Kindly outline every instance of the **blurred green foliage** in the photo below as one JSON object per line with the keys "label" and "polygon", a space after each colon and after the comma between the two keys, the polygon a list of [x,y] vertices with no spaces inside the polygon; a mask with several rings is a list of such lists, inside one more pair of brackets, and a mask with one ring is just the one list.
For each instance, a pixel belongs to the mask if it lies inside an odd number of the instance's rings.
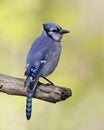
{"label": "blurred green foliage", "polygon": [[40,35],[42,28],[42,24],[46,22],[54,22],[71,31],[71,34],[63,36],[62,45],[63,49],[59,64],[57,68],[53,74],[49,78],[57,85],[70,87],[72,89],[73,95],[70,99],[56,104],[52,104],[38,100],[37,99],[33,100],[33,107],[32,118],[28,123],[25,117],[25,98],[16,96],[9,96],[0,92],[0,130],[32,130],[36,129],[41,130],[96,130],[104,130],[104,90],[104,25],[104,1],[102,0],[96,1],[98,0],[85,1],[87,0],[56,0],[51,1],[47,0],[42,1],[36,0],[0,0],[0,57],[1,61],[0,68],[0,73],[1,73],[18,77],[23,77],[26,56],[29,48],[32,43],[36,37]]}

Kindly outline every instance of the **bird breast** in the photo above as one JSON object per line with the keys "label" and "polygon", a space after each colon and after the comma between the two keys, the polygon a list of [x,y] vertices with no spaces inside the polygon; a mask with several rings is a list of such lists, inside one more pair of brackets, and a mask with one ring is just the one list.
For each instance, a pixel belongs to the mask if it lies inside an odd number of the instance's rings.
{"label": "bird breast", "polygon": [[58,63],[60,56],[61,50],[61,46],[59,42],[55,42],[55,44],[54,42],[50,49],[47,55],[46,56],[46,61],[43,68],[42,75],[42,76],[46,76],[52,73],[55,69]]}

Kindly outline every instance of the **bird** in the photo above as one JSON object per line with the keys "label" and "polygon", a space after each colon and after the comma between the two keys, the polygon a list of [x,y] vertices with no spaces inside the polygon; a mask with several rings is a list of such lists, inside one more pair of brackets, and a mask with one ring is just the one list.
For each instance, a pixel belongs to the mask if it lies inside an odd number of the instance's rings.
{"label": "bird", "polygon": [[25,70],[24,75],[24,86],[27,87],[27,91],[26,108],[26,117],[28,121],[31,117],[32,109],[32,98],[34,93],[35,93],[40,76],[41,77],[48,81],[49,83],[54,84],[50,80],[46,78],[49,75],[54,71],[59,61],[62,46],[60,45],[63,34],[69,33],[69,31],[67,30],[62,29],[58,24],[52,23],[48,22],[50,23],[44,23],[43,26],[43,30],[40,36],[35,40],[31,46],[29,51],[27,55],[26,62]]}

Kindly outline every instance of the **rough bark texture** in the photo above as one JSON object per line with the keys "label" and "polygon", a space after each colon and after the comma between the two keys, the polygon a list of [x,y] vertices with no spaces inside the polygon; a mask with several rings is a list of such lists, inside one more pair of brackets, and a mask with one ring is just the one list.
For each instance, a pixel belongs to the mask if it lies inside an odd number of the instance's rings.
{"label": "rough bark texture", "polygon": [[[39,82],[35,93],[33,97],[39,99],[50,102],[55,103],[59,101],[61,101],[66,99],[71,96],[72,96],[72,92],[70,88],[68,88],[56,86],[49,84],[44,84]],[[3,92],[11,95],[26,96],[26,94],[27,88],[24,88],[24,80],[22,79],[9,76],[1,74],[0,75],[0,92]]]}

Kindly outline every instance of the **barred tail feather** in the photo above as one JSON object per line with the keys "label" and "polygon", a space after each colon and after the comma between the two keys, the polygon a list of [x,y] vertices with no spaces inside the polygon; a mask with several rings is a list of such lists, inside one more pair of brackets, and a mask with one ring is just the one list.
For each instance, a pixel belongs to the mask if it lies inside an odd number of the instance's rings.
{"label": "barred tail feather", "polygon": [[29,120],[31,116],[32,108],[32,101],[33,91],[32,90],[28,90],[27,93],[26,108],[26,114],[27,120]]}
{"label": "barred tail feather", "polygon": [[35,80],[31,81],[31,77],[28,77],[26,81],[25,86],[27,86],[27,94],[26,107],[26,116],[28,121],[31,117],[32,107],[32,99],[33,95],[36,90],[37,85],[38,81],[38,78],[34,81]]}

